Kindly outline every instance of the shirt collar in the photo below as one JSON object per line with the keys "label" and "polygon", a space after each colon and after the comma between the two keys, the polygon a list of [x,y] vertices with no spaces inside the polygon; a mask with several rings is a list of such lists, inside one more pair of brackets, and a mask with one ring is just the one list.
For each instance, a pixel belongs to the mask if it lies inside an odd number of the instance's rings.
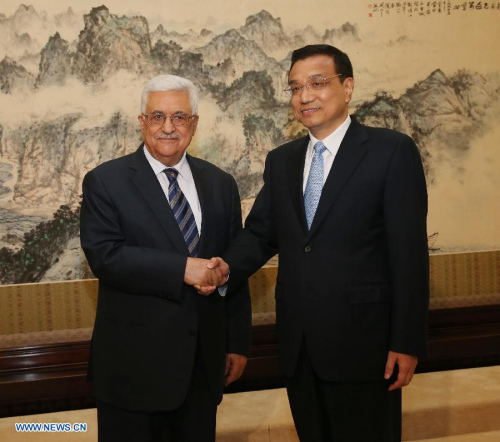
{"label": "shirt collar", "polygon": [[[185,151],[181,159],[176,165],[171,167],[176,169],[181,177],[188,181],[192,180],[192,174],[190,169],[189,164],[186,158],[186,153]],[[169,167],[165,165],[153,157],[149,152],[145,145],[143,147],[146,158],[151,166],[156,176],[157,175],[162,174],[164,170]]]}
{"label": "shirt collar", "polygon": [[322,140],[319,140],[316,138],[309,132],[310,142],[310,148],[313,148],[317,141],[322,141],[326,148],[331,154],[335,155],[338,150],[340,145],[351,122],[351,118],[349,114],[342,124],[332,133]]}

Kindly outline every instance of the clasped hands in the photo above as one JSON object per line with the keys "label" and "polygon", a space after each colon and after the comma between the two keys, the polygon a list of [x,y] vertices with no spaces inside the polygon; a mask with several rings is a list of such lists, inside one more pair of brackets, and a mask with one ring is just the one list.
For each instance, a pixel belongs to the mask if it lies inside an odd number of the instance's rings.
{"label": "clasped hands", "polygon": [[213,258],[209,260],[198,258],[193,258],[189,257],[187,261],[184,278],[184,282],[195,287],[199,294],[207,296],[214,292],[216,288],[223,285],[227,282],[229,275],[229,266],[220,258]]}

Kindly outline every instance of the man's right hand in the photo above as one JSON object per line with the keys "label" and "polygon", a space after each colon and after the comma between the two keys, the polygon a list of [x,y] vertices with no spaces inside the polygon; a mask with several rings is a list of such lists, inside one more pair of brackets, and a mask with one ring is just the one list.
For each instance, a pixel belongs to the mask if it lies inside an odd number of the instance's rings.
{"label": "man's right hand", "polygon": [[217,287],[225,284],[228,278],[229,268],[223,260],[219,258],[214,258],[210,260],[189,257],[187,261],[184,279],[186,284],[195,286],[200,294],[205,295],[211,294]]}

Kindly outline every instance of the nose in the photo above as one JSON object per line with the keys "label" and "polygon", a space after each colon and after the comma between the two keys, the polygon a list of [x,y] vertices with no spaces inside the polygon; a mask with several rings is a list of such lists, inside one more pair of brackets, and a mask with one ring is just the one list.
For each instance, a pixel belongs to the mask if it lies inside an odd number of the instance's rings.
{"label": "nose", "polygon": [[162,128],[164,132],[169,133],[171,133],[175,131],[176,129],[172,122],[171,118],[170,117],[166,117],[164,123],[162,124]]}
{"label": "nose", "polygon": [[314,100],[314,94],[305,86],[304,86],[301,91],[300,94],[300,99],[301,103],[307,103]]}

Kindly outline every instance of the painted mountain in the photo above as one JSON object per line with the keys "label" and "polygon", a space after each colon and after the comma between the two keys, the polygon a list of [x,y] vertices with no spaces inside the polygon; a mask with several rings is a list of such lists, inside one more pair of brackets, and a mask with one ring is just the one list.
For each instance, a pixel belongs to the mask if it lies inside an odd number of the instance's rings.
{"label": "painted mountain", "polygon": [[[134,151],[141,141],[137,120],[140,92],[144,81],[160,73],[178,74],[191,79],[201,89],[200,128],[190,152],[214,163],[234,175],[239,185],[244,213],[248,211],[259,189],[266,154],[277,145],[307,132],[290,115],[288,99],[283,92],[291,50],[305,44],[323,42],[340,46],[362,44],[362,36],[356,24],[346,23],[339,28],[319,30],[309,25],[293,32],[286,32],[280,20],[264,10],[247,18],[242,25],[218,34],[208,29],[183,33],[167,30],[162,24],[152,30],[144,16],[116,16],[106,6],[96,7],[82,17],[69,10],[54,17],[29,6],[21,5],[13,15],[0,14],[0,94],[2,113],[0,129],[0,284],[86,278],[91,276],[79,248],[78,223],[82,179],[86,173],[100,163]],[[389,127],[407,133],[415,139],[423,157],[430,189],[441,180],[440,172],[445,165],[454,171],[458,184],[464,175],[464,161],[478,139],[491,130],[492,115],[499,102],[500,82],[497,76],[481,74],[464,68],[457,72],[428,71],[422,75],[421,80],[397,96],[381,91],[358,103],[353,110],[357,119],[369,125]]]}

